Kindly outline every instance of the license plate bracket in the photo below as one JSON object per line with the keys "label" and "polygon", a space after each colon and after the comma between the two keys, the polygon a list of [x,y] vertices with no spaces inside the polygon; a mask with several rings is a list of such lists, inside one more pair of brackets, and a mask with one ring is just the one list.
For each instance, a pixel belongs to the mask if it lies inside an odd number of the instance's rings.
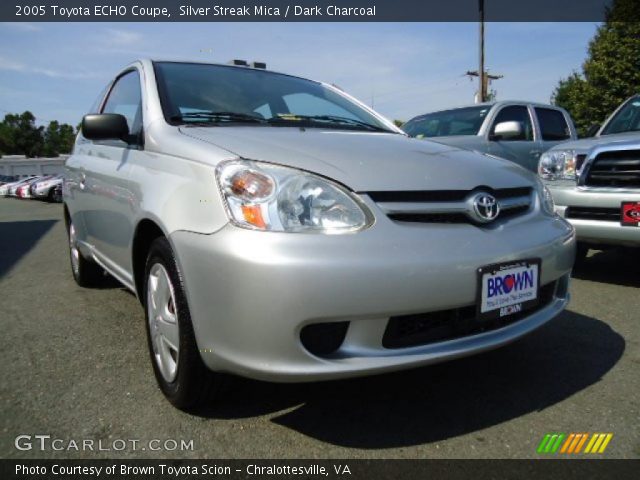
{"label": "license plate bracket", "polygon": [[480,267],[477,272],[478,285],[476,303],[477,307],[476,316],[479,321],[484,321],[492,319],[506,317],[534,307],[538,304],[539,300],[541,268],[541,261],[538,257],[508,262],[498,263]]}

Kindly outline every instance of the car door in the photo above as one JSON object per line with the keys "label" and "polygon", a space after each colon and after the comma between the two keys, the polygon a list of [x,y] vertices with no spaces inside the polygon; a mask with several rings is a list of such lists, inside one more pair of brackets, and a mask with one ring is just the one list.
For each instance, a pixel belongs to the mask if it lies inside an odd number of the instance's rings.
{"label": "car door", "polygon": [[[503,106],[495,115],[491,122],[488,134],[489,146],[490,154],[510,160],[532,171],[537,171],[538,160],[542,152],[541,147],[536,137],[530,109],[527,105],[511,105]],[[496,126],[504,122],[519,122],[522,132],[520,136],[506,138],[502,138],[495,133]]]}
{"label": "car door", "polygon": [[130,282],[130,265],[131,261],[129,249],[133,233],[134,212],[136,207],[134,190],[129,178],[132,163],[143,149],[142,114],[142,100],[140,75],[137,69],[131,69],[123,73],[115,80],[99,113],[118,113],[126,118],[131,139],[129,143],[121,140],[109,140],[93,141],[92,152],[85,161],[84,190],[88,196],[83,214],[89,242],[94,248],[94,252],[99,261],[123,281]]}
{"label": "car door", "polygon": [[564,113],[560,110],[552,108],[535,106],[534,109],[540,134],[540,140],[543,152],[562,142],[569,141],[572,137],[572,131],[569,122]]}

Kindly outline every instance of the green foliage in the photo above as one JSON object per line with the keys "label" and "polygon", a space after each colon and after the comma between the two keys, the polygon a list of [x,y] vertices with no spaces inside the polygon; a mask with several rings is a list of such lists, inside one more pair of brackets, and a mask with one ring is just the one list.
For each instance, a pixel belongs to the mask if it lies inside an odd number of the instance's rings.
{"label": "green foliage", "polygon": [[403,126],[405,122],[402,120],[397,119],[393,120],[393,122],[396,127],[401,127]]}
{"label": "green foliage", "polygon": [[568,77],[560,81],[551,99],[553,103],[568,110],[575,122],[579,135],[583,136],[592,124],[602,124],[616,107],[633,94],[640,93],[640,10],[636,0],[614,0],[607,12],[605,22],[598,29],[588,48],[588,57],[584,63],[581,72],[574,72]]}
{"label": "green foliage", "polygon": [[61,124],[56,121],[51,121],[46,129],[41,126],[36,126],[34,116],[30,111],[26,111],[21,114],[6,114],[0,125],[0,154],[9,154],[24,155],[28,157],[57,156],[62,153],[70,153],[75,139],[75,132],[73,127],[67,124]]}

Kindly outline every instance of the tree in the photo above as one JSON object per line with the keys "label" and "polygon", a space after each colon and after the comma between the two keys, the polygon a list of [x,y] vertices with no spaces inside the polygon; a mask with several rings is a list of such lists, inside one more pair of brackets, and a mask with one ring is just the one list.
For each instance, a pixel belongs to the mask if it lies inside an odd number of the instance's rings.
{"label": "tree", "polygon": [[8,154],[12,152],[15,148],[13,140],[13,131],[5,121],[1,121],[0,124],[0,157],[4,154]]}
{"label": "tree", "polygon": [[57,121],[51,121],[46,128],[35,126],[35,118],[31,112],[26,111],[21,114],[6,114],[0,125],[0,154],[13,154],[24,155],[28,157],[47,156],[57,156],[62,153],[70,153],[73,147],[76,133],[71,125],[61,124]]}
{"label": "tree", "polygon": [[640,17],[640,10],[637,5],[637,0],[613,0],[611,7],[607,9],[604,22],[598,29],[588,48],[588,57],[582,66],[582,72],[574,72],[568,77],[560,81],[552,96],[552,103],[565,108],[571,114],[580,135],[585,135],[590,126],[597,123],[602,123],[620,103],[630,96],[640,92]]}
{"label": "tree", "polygon": [[71,125],[65,123],[60,125],[60,149],[59,153],[67,154],[71,152],[73,148],[75,141],[77,133]]}
{"label": "tree", "polygon": [[4,119],[2,130],[6,133],[8,150],[6,153],[15,154],[21,154],[30,157],[41,156],[44,148],[43,127],[37,127],[35,124],[35,118],[31,112],[26,111],[19,115],[11,114],[7,114]]}
{"label": "tree", "polygon": [[55,121],[51,121],[44,132],[44,155],[49,157],[53,157],[58,156],[61,150],[61,142],[60,127],[59,122]]}

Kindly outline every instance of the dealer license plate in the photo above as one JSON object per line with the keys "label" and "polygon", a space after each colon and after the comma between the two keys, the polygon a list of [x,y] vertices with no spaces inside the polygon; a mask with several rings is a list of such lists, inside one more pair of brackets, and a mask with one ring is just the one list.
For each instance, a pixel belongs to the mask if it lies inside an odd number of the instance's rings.
{"label": "dealer license plate", "polygon": [[538,303],[541,263],[539,259],[529,259],[517,261],[490,265],[478,269],[478,284],[479,282],[477,305],[477,317],[481,320],[503,317],[515,314],[533,307]]}
{"label": "dealer license plate", "polygon": [[625,226],[640,227],[640,202],[622,202],[621,207],[621,225]]}

